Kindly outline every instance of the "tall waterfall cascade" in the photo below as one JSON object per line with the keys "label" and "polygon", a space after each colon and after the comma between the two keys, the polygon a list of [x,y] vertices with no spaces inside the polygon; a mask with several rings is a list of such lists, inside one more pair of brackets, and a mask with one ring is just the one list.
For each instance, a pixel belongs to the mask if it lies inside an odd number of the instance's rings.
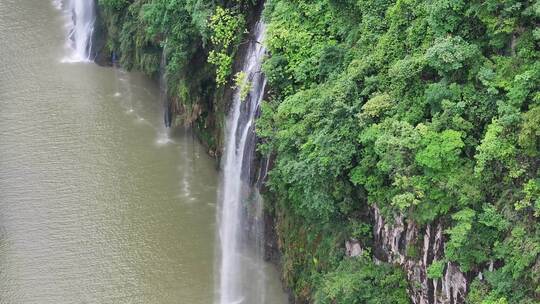
{"label": "tall waterfall cascade", "polygon": [[90,62],[93,60],[91,51],[92,47],[92,38],[96,17],[95,5],[94,0],[67,0],[66,6],[62,1],[57,0],[52,3],[59,9],[63,9],[67,19],[68,34],[67,41],[67,46],[70,52],[70,54],[62,61],[67,62]]}
{"label": "tall waterfall cascade", "polygon": [[[242,71],[245,75],[247,83],[250,87],[249,94],[243,98],[240,87],[236,89],[230,111],[227,120],[225,138],[226,142],[223,161],[223,173],[220,194],[219,226],[220,248],[220,268],[218,297],[220,304],[265,303],[265,279],[262,271],[264,263],[262,255],[263,224],[262,217],[262,202],[258,193],[251,185],[250,177],[252,173],[251,165],[255,149],[256,139],[254,128],[258,110],[264,94],[266,83],[266,79],[261,71],[262,63],[266,50],[263,44],[265,29],[264,23],[260,22],[255,25],[244,60]],[[250,214],[250,220],[246,214]]]}

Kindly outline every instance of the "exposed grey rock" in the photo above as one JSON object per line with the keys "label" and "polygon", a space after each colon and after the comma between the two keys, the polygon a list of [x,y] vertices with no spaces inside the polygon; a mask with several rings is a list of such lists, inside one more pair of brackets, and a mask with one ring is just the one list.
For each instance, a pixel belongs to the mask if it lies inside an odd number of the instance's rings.
{"label": "exposed grey rock", "polygon": [[464,303],[468,285],[467,277],[460,271],[458,266],[448,262],[444,269],[443,276],[439,279],[431,279],[427,277],[427,269],[433,261],[440,260],[444,254],[444,247],[443,228],[441,223],[435,222],[425,226],[421,230],[415,222],[400,215],[395,215],[392,222],[385,222],[378,207],[374,205],[372,212],[374,223],[374,259],[401,265],[406,273],[407,279],[410,283],[408,292],[413,304],[459,304]]}
{"label": "exposed grey rock", "polygon": [[356,257],[362,255],[363,251],[363,250],[359,241],[355,239],[351,239],[347,241],[346,241],[345,245],[346,249],[346,255],[349,257]]}
{"label": "exposed grey rock", "polygon": [[447,299],[454,300],[449,303],[463,303],[465,299],[467,290],[467,280],[463,273],[459,269],[459,267],[453,264],[448,263],[446,268],[446,272],[444,276],[443,289],[443,293]]}

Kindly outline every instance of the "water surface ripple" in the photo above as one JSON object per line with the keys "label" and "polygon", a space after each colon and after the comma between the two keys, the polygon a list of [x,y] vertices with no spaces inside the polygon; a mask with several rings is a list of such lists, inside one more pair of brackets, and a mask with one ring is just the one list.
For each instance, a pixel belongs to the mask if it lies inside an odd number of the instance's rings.
{"label": "water surface ripple", "polygon": [[162,127],[162,116],[157,85],[141,75],[104,68],[88,63],[61,63],[65,55],[65,16],[48,1],[22,0],[0,0],[0,161],[0,304],[126,303],[175,303],[206,304],[213,302],[215,235],[215,213],[217,174],[214,163],[188,132],[178,130],[169,135]]}

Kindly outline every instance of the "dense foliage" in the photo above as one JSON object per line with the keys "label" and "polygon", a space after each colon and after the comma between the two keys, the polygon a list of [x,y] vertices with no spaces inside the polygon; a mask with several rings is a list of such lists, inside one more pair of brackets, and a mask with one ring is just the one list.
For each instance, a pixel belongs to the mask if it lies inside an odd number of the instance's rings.
{"label": "dense foliage", "polygon": [[[330,225],[332,231],[354,231],[368,206],[376,204],[387,217],[400,212],[420,225],[437,222],[445,224],[445,257],[429,267],[428,275],[435,279],[442,275],[446,261],[454,262],[473,277],[481,271],[485,274],[472,285],[468,303],[537,303],[540,299],[540,63],[539,41],[540,2],[509,0],[466,1],[374,0],[270,0],[265,13],[268,26],[267,44],[271,55],[264,65],[271,87],[270,98],[264,106],[258,132],[266,140],[260,151],[276,154],[275,166],[270,175],[271,190],[276,200],[283,229],[291,231],[290,225],[310,227],[306,229],[297,228],[305,240],[318,235],[317,243],[306,241],[311,248],[295,248],[303,242],[290,236],[282,237],[286,270],[292,273],[288,281],[300,299],[310,299],[330,288],[352,295],[356,292],[347,280],[352,274],[334,264],[327,267],[314,266],[307,256],[326,250],[320,237],[333,239],[339,245],[340,238],[324,231]],[[333,281],[320,285],[313,273],[326,273]],[[492,262],[494,271],[486,271]]]}

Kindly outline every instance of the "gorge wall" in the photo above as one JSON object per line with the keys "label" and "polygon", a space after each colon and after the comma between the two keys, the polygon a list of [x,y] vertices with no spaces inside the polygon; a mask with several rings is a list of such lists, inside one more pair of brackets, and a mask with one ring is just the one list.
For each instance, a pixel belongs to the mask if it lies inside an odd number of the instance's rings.
{"label": "gorge wall", "polygon": [[264,156],[270,169],[264,186],[267,256],[281,265],[283,281],[295,303],[416,303],[527,304],[540,302],[540,97],[539,33],[540,7],[535,1],[481,1],[457,2],[408,0],[402,1],[304,1],[274,0],[266,2],[237,1],[99,0],[98,48],[97,61],[105,63],[115,56],[124,68],[140,70],[153,77],[159,78],[161,58],[166,47],[168,94],[176,124],[189,124],[218,159],[223,146],[223,128],[234,90],[249,84],[239,72],[253,26],[262,14],[267,26],[266,46],[269,54],[262,67],[269,83],[256,125],[258,154],[253,160],[258,167]]}

